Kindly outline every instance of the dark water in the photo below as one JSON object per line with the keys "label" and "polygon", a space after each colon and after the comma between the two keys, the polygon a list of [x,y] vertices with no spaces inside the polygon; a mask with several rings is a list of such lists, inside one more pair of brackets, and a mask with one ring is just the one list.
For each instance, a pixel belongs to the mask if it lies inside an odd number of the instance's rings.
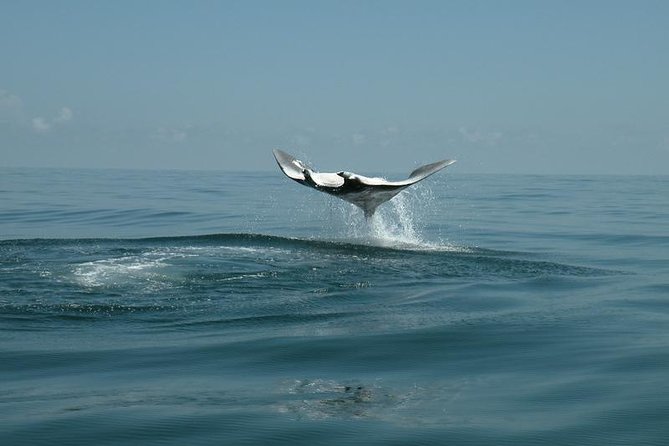
{"label": "dark water", "polygon": [[369,227],[355,209],[289,181],[277,172],[266,174],[180,172],[2,169],[0,175],[0,445],[81,444],[453,444],[551,444],[669,445],[669,177],[436,176],[388,204]]}

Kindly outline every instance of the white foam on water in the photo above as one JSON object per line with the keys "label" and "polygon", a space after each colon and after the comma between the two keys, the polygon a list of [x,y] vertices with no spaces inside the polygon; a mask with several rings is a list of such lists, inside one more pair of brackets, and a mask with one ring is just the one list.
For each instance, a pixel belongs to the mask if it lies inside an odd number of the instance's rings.
{"label": "white foam on water", "polygon": [[[190,247],[168,247],[152,249],[140,254],[108,258],[76,264],[70,271],[70,280],[85,288],[113,288],[138,287],[147,291],[155,291],[172,287],[178,284],[179,275],[168,269],[175,266],[175,260],[197,257],[229,257],[231,252],[256,259],[260,256],[274,255],[280,250],[272,248],[258,248],[238,246],[208,246],[202,247],[192,246]],[[231,281],[265,277],[267,273],[258,273],[254,272],[237,275],[224,280]]]}
{"label": "white foam on water", "polygon": [[122,287],[136,285],[151,290],[163,289],[172,285],[164,269],[170,266],[170,260],[180,258],[195,257],[199,255],[187,249],[176,248],[163,248],[148,251],[140,254],[96,260],[79,264],[73,268],[72,273],[75,282],[85,288],[104,287]]}
{"label": "white foam on water", "polygon": [[125,285],[132,282],[147,282],[157,284],[162,276],[158,271],[167,266],[166,262],[167,258],[144,255],[139,256],[126,256],[117,258],[105,259],[83,263],[75,267],[73,271],[74,280],[80,285],[87,288],[116,286]]}

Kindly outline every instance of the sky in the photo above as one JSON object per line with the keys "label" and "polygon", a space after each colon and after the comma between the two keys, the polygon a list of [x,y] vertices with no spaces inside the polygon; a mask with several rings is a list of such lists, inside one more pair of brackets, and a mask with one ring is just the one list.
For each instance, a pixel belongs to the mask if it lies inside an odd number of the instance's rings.
{"label": "sky", "polygon": [[511,1],[343,1],[202,1],[0,0],[0,167],[66,167],[267,171],[277,169],[270,149],[278,147],[326,171],[350,170],[362,173],[408,172],[418,165],[446,158],[459,160],[451,169],[463,173],[615,174],[669,174],[669,1]]}

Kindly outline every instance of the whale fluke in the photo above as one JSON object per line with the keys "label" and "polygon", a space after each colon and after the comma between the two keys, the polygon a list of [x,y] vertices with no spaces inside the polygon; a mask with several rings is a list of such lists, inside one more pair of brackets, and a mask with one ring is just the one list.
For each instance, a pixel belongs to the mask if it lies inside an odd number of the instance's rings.
{"label": "whale fluke", "polygon": [[334,173],[317,172],[305,163],[278,149],[274,149],[273,154],[282,172],[291,179],[299,183],[340,198],[362,209],[367,220],[373,216],[378,206],[391,199],[404,189],[422,180],[455,162],[455,160],[444,160],[422,166],[412,171],[407,179],[399,181],[388,181],[382,178],[367,177],[347,171],[341,171]]}

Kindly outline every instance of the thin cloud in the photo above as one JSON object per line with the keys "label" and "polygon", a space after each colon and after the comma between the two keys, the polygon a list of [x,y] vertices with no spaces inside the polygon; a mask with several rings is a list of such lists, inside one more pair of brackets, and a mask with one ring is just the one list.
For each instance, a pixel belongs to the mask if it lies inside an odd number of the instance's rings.
{"label": "thin cloud", "polygon": [[309,146],[311,143],[311,139],[309,136],[301,134],[297,134],[293,139],[294,142],[297,146],[302,147]]}
{"label": "thin cloud", "polygon": [[0,108],[5,109],[14,109],[22,107],[23,102],[20,97],[5,90],[0,90]]}
{"label": "thin cloud", "polygon": [[398,128],[394,126],[390,126],[383,129],[380,133],[380,145],[383,147],[388,147],[398,140],[400,132]]}
{"label": "thin cloud", "polygon": [[188,134],[186,130],[176,128],[172,128],[160,127],[151,135],[151,139],[163,142],[172,143],[178,143],[185,142],[188,138]]}
{"label": "thin cloud", "polygon": [[503,137],[503,133],[495,131],[491,132],[483,131],[479,129],[470,129],[466,127],[460,127],[458,130],[463,140],[470,143],[477,144],[496,145]]}
{"label": "thin cloud", "polygon": [[72,120],[73,118],[73,113],[71,109],[67,107],[62,107],[54,118],[48,119],[41,117],[36,117],[32,119],[32,127],[35,132],[40,133],[45,133],[51,130],[55,126],[62,125]]}
{"label": "thin cloud", "polygon": [[50,123],[45,119],[41,117],[37,117],[32,119],[32,127],[35,132],[40,133],[44,133],[48,132],[51,128],[52,127]]}
{"label": "thin cloud", "polygon": [[67,107],[63,107],[59,112],[57,117],[52,120],[56,123],[64,123],[70,121],[73,117],[73,113],[71,109]]}
{"label": "thin cloud", "polygon": [[663,149],[669,151],[669,136],[667,136],[661,141],[660,145]]}
{"label": "thin cloud", "polygon": [[20,97],[6,90],[0,90],[0,122],[7,122],[20,120],[21,113],[23,108],[23,102]]}
{"label": "thin cloud", "polygon": [[355,145],[359,145],[364,144],[366,140],[366,136],[364,134],[358,133],[354,133],[351,137],[352,143]]}

